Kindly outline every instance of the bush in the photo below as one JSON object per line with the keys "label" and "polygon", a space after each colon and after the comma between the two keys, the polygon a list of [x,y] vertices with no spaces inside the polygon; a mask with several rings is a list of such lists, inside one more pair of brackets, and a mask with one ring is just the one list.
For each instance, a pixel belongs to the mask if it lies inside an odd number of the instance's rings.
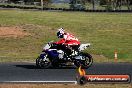
{"label": "bush", "polygon": [[100,5],[106,5],[107,4],[106,0],[100,0]]}

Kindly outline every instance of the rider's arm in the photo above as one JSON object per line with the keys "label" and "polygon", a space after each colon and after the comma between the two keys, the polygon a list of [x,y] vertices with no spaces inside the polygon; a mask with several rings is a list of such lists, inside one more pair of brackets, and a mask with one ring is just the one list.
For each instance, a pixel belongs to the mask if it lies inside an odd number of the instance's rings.
{"label": "rider's arm", "polygon": [[62,39],[57,42],[53,42],[56,44],[64,44],[65,43],[65,39]]}

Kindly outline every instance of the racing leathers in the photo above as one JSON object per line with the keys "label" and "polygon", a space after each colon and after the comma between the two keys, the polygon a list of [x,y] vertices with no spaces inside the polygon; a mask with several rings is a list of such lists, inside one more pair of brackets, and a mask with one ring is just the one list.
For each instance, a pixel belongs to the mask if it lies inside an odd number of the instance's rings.
{"label": "racing leathers", "polygon": [[74,36],[74,35],[68,33],[64,33],[63,38],[57,42],[55,42],[55,44],[60,45],[61,45],[61,48],[67,55],[68,56],[72,54],[72,50],[77,50],[80,45],[80,41],[75,37]]}

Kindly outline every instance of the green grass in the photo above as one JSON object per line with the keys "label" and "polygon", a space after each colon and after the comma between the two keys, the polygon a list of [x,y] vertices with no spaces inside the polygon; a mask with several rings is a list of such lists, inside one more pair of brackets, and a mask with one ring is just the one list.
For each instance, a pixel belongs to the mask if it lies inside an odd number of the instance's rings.
{"label": "green grass", "polygon": [[56,4],[58,3],[54,3],[50,5],[50,7],[55,8],[64,8],[69,9],[70,7],[68,3],[60,3]]}
{"label": "green grass", "polygon": [[[91,48],[90,48],[85,51],[90,53],[94,56],[95,62],[114,61],[114,50],[116,49],[118,52],[118,57],[119,61],[124,62],[132,62],[132,19],[132,14],[130,13],[95,13],[75,12],[59,12],[39,11],[34,11],[4,10],[0,10],[0,26],[19,26],[21,27],[28,32],[32,34],[31,36],[27,36],[23,38],[0,38],[0,60],[3,61],[13,61],[30,60],[34,60],[38,56],[41,51],[43,44],[46,43],[51,40],[57,40],[57,38],[55,33],[57,28],[64,27],[66,31],[70,32],[76,35],[82,43],[86,43],[90,42],[91,44]],[[103,56],[103,58],[101,57],[99,56]]]}

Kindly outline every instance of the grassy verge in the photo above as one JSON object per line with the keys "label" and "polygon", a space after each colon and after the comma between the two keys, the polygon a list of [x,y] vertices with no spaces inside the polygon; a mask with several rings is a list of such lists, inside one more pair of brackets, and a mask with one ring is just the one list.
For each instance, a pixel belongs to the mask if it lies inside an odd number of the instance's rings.
{"label": "grassy verge", "polygon": [[11,37],[7,38],[0,37],[0,61],[17,61],[30,60],[34,60],[38,56],[41,51],[42,47],[43,44],[46,43],[51,40],[57,40],[56,35],[56,29],[62,27],[64,27],[66,31],[70,32],[76,35],[82,43],[86,43],[90,42],[91,44],[91,48],[87,49],[86,52],[93,54],[96,63],[97,62],[102,62],[113,61],[115,48],[118,52],[118,57],[119,61],[124,62],[132,62],[132,53],[131,55],[132,47],[132,19],[132,14],[130,13],[95,13],[75,12],[54,12],[42,11],[44,12],[38,11],[31,11],[5,10],[0,10],[0,26],[7,26],[5,27],[17,26],[21,27],[25,31],[31,33],[32,35],[24,37],[25,38],[15,38]]}

